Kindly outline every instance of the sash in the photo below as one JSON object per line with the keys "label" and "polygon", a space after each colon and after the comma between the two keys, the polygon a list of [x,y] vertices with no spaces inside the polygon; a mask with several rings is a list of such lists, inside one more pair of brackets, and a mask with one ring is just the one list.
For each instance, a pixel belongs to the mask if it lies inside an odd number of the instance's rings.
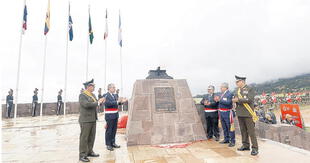
{"label": "sash", "polygon": [[[256,114],[251,108],[248,103],[243,103],[244,106],[251,115],[254,123],[258,121],[259,118],[258,117]],[[240,94],[241,89],[239,87],[238,92],[238,98],[242,98],[241,93]]]}
{"label": "sash", "polygon": [[92,96],[92,95],[89,91],[85,90],[82,92],[87,96],[92,98],[93,102],[97,102],[96,98]]}

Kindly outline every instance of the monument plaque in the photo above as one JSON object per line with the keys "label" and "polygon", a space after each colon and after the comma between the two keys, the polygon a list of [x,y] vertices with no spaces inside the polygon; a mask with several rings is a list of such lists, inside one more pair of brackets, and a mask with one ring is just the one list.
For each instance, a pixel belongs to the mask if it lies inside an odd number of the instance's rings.
{"label": "monument plaque", "polygon": [[133,93],[129,102],[128,117],[126,131],[127,145],[150,145],[165,144],[178,143],[191,142],[199,140],[205,140],[206,136],[192,96],[187,83],[185,79],[174,79],[170,76],[167,75],[166,70],[162,70],[158,67],[157,70],[150,70],[147,79],[136,81],[133,87]]}
{"label": "monument plaque", "polygon": [[155,107],[156,111],[175,111],[176,109],[176,104],[174,91],[173,87],[156,87],[154,88],[155,96]]}

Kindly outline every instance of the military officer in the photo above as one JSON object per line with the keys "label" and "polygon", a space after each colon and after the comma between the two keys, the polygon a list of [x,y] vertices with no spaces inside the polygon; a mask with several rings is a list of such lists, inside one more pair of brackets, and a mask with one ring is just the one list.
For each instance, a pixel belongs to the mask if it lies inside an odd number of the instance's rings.
{"label": "military officer", "polygon": [[243,77],[235,76],[236,80],[237,90],[233,99],[231,100],[237,104],[236,111],[240,128],[242,139],[242,146],[237,150],[241,151],[250,150],[250,149],[249,136],[252,144],[252,148],[251,155],[257,155],[258,153],[258,145],[255,132],[255,123],[258,119],[254,111],[254,99],[255,93],[254,89],[246,85],[246,77]]}
{"label": "military officer", "polygon": [[35,117],[37,107],[38,103],[38,90],[39,89],[35,88],[33,97],[32,98],[32,117]]}
{"label": "military officer", "polygon": [[93,93],[95,86],[93,78],[92,80],[84,83],[85,89],[79,96],[79,105],[80,103],[79,109],[80,113],[79,118],[79,122],[81,130],[80,136],[79,147],[79,160],[83,162],[89,162],[91,161],[87,158],[90,157],[99,157],[99,154],[96,154],[93,150],[96,132],[96,127],[97,113],[96,109],[98,105],[104,103],[105,99],[103,98],[97,100],[95,95]]}
{"label": "military officer", "polygon": [[221,122],[224,135],[224,140],[219,143],[224,144],[230,144],[227,146],[231,147],[235,146],[235,136],[234,127],[232,123],[234,115],[234,111],[232,110],[233,106],[232,100],[233,96],[233,92],[232,94],[229,90],[228,91],[229,87],[228,83],[222,83],[220,88],[221,90],[221,95],[219,99],[219,114]]}
{"label": "military officer", "polygon": [[7,118],[11,118],[11,113],[13,106],[13,91],[14,90],[10,89],[6,98],[6,102],[7,112]]}
{"label": "military officer", "polygon": [[107,124],[107,128],[105,134],[105,141],[107,149],[108,150],[113,151],[114,149],[112,148],[120,148],[120,146],[115,143],[115,138],[117,129],[117,125],[119,116],[118,110],[118,106],[123,104],[123,103],[127,101],[125,98],[119,97],[115,95],[115,90],[116,92],[115,85],[113,84],[109,84],[108,87],[108,91],[105,95],[106,100],[105,105],[105,119]]}
{"label": "military officer", "polygon": [[56,115],[59,115],[60,114],[60,110],[61,110],[63,104],[62,97],[62,92],[63,92],[61,88],[59,92],[58,91],[57,102],[57,108]]}
{"label": "military officer", "polygon": [[208,139],[212,139],[214,135],[216,141],[219,141],[219,137],[218,118],[218,102],[214,100],[216,96],[215,97],[214,91],[215,87],[211,85],[209,86],[208,87],[208,94],[204,96],[202,100],[201,99],[201,104],[204,105],[205,116],[207,125],[207,137]]}

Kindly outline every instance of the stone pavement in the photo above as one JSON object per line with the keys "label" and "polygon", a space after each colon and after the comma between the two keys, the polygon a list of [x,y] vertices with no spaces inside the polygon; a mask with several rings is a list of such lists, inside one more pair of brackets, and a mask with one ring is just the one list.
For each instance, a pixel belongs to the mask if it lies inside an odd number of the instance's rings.
{"label": "stone pavement", "polygon": [[[124,163],[130,162],[145,163],[151,163],[155,162],[164,163],[169,162],[177,163],[188,162],[192,163],[213,162],[262,162],[295,162],[310,162],[310,151],[304,150],[267,140],[259,140],[259,144],[260,152],[258,156],[252,156],[247,152],[240,152],[235,149],[240,145],[240,138],[237,136],[237,147],[231,148],[214,141],[202,141],[194,143],[184,148],[163,148],[148,146],[126,146],[125,131],[124,129],[119,130],[117,136],[117,141],[122,147],[112,152],[106,150],[104,143],[104,127],[105,123],[103,114],[100,114],[97,126],[97,132],[94,151],[100,154],[100,158],[91,158],[92,163],[102,163],[106,162],[111,163],[115,162]],[[77,121],[78,115],[67,115],[66,117],[62,116],[46,116],[41,119],[38,117],[33,118],[31,117],[19,118],[15,121],[12,119],[2,119],[2,162],[23,162],[27,163],[38,162],[44,162],[74,163],[78,162],[78,150],[80,129]]]}

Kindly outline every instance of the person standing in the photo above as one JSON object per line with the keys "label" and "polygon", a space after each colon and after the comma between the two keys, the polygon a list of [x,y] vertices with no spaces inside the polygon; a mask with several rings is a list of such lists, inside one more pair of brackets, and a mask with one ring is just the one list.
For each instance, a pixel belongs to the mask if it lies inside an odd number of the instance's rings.
{"label": "person standing", "polygon": [[[102,90],[100,87],[98,90],[98,99],[103,98],[102,91]],[[103,106],[103,104],[100,104],[98,107],[98,113],[102,112]]]}
{"label": "person standing", "polygon": [[107,150],[113,151],[114,149],[112,148],[120,148],[120,146],[115,143],[115,138],[117,129],[118,117],[119,119],[118,106],[120,105],[127,101],[127,100],[121,97],[116,96],[115,93],[116,89],[114,84],[109,84],[107,90],[108,88],[108,92],[105,95],[106,100],[105,105],[105,118],[107,125],[106,131],[105,134],[105,141],[107,148]]}
{"label": "person standing", "polygon": [[6,95],[6,100],[7,114],[7,118],[11,118],[11,114],[13,106],[13,91],[14,90],[10,89],[7,96]]}
{"label": "person standing", "polygon": [[208,94],[204,96],[202,100],[201,99],[201,104],[204,105],[205,116],[207,125],[207,137],[208,139],[212,139],[214,135],[216,141],[219,141],[219,137],[218,118],[218,102],[214,100],[216,96],[214,94],[214,86],[210,85],[209,87],[208,85]]}
{"label": "person standing", "polygon": [[233,109],[232,111],[233,105],[232,101],[233,95],[229,90],[228,91],[229,87],[228,83],[222,83],[221,86],[221,93],[222,93],[219,99],[219,114],[221,122],[224,135],[224,140],[219,143],[223,144],[227,144],[229,143],[228,147],[234,147],[235,145],[235,137],[234,126],[231,126],[233,121],[234,113]]}
{"label": "person standing", "polygon": [[35,88],[33,97],[32,98],[32,117],[35,117],[36,113],[36,111],[38,103],[38,90],[39,89]]}
{"label": "person standing", "polygon": [[62,92],[63,92],[61,88],[59,92],[58,91],[57,102],[57,109],[56,114],[57,116],[60,115],[60,111],[62,107],[63,103],[62,98]]}
{"label": "person standing", "polygon": [[87,158],[90,157],[99,157],[99,154],[97,154],[93,151],[94,141],[95,143],[96,127],[97,113],[96,109],[98,105],[104,103],[105,99],[101,97],[98,101],[93,93],[95,86],[93,78],[92,80],[84,83],[82,84],[85,86],[85,90],[79,95],[79,105],[80,103],[79,109],[80,113],[79,118],[79,122],[81,130],[79,141],[79,160],[83,162],[89,162],[91,161]]}
{"label": "person standing", "polygon": [[243,151],[250,150],[249,136],[251,140],[252,148],[251,155],[257,155],[258,153],[258,145],[256,136],[255,131],[255,123],[258,119],[253,109],[254,107],[254,99],[255,93],[254,89],[246,85],[246,77],[243,77],[235,76],[236,80],[237,90],[235,95],[232,101],[236,103],[237,104],[236,111],[240,128],[242,139],[242,146],[236,150]]}

